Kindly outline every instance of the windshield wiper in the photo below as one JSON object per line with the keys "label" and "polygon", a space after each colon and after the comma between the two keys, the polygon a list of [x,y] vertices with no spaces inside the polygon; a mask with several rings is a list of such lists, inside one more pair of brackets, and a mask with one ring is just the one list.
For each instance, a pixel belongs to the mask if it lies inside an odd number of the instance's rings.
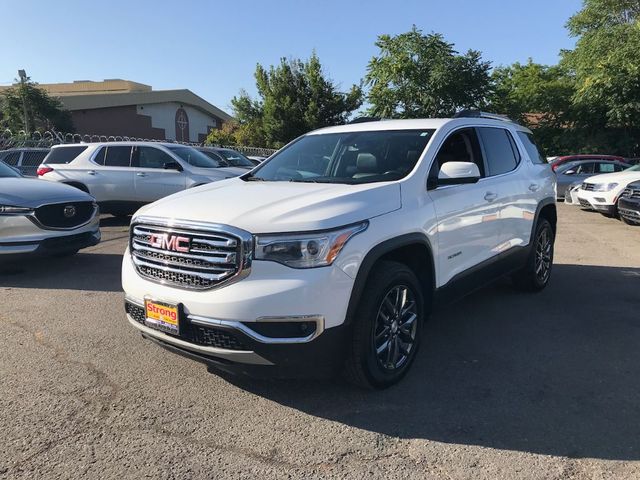
{"label": "windshield wiper", "polygon": [[241,178],[245,181],[265,181],[265,179],[261,177],[257,177],[254,173],[249,173],[244,176]]}

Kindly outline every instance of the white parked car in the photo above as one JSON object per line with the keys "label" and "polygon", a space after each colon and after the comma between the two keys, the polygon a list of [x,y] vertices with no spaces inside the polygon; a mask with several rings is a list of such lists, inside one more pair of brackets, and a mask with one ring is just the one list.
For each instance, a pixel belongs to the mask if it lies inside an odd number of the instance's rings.
{"label": "white parked car", "polygon": [[545,288],[551,275],[556,224],[556,176],[536,148],[529,130],[515,123],[476,112],[467,112],[453,119],[397,120],[351,124],[318,130],[298,138],[246,175],[168,197],[140,209],[132,219],[129,246],[123,260],[122,277],[128,321],[147,338],[173,351],[221,369],[259,375],[272,373],[310,375],[339,370],[358,385],[382,388],[399,381],[411,366],[420,344],[425,321],[435,301],[466,294],[507,273],[521,289],[536,291]]}
{"label": "white parked car", "polygon": [[25,178],[12,168],[0,161],[0,262],[19,259],[26,255],[52,254],[65,255],[75,254],[79,249],[98,244],[100,239],[98,208],[93,198],[88,194],[70,186],[45,182],[35,179]]}
{"label": "white parked car", "polygon": [[129,215],[143,205],[180,191],[211,182],[233,177],[245,173],[245,169],[230,167],[223,167],[203,153],[191,147],[179,144],[148,142],[108,142],[104,143],[70,144],[54,146],[38,169],[37,174],[41,179],[59,182],[74,186],[91,194],[99,203],[102,212],[117,215]]}
{"label": "white parked car", "polygon": [[618,213],[618,202],[623,191],[630,183],[640,180],[640,165],[636,165],[632,167],[620,172],[598,175],[586,178],[577,192],[577,198],[581,207],[592,210],[595,210],[607,216],[616,216]]}

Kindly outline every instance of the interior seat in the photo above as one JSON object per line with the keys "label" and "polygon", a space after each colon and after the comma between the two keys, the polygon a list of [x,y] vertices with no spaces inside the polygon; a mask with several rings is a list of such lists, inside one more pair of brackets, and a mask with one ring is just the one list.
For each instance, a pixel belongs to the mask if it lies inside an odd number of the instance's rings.
{"label": "interior seat", "polygon": [[357,155],[356,165],[357,171],[353,176],[353,178],[359,178],[376,175],[380,174],[379,170],[378,161],[376,156],[370,153],[362,152]]}

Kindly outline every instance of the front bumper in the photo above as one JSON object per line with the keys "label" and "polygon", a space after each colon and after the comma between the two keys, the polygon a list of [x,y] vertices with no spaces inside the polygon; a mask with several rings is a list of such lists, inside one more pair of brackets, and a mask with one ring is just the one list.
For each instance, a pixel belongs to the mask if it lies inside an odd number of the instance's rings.
{"label": "front bumper", "polygon": [[99,218],[97,213],[89,222],[75,229],[61,230],[49,230],[41,228],[24,216],[6,216],[0,217],[0,258],[7,258],[17,256],[32,256],[47,255],[84,248],[98,244],[101,239],[99,227]]}
{"label": "front bumper", "polygon": [[617,195],[613,192],[603,192],[587,191],[580,189],[577,193],[577,199],[579,204],[583,208],[597,211],[606,215],[615,215],[616,211],[616,205]]}
{"label": "front bumper", "polygon": [[623,197],[619,199],[618,207],[618,211],[620,216],[629,221],[640,224],[640,199],[632,199]]}
{"label": "front bumper", "polygon": [[[320,317],[297,317],[272,319],[275,323],[226,321],[189,315],[182,311],[180,317],[180,335],[172,335],[151,328],[145,324],[145,307],[127,298],[125,302],[125,309],[129,323],[141,332],[142,336],[170,351],[203,363],[212,368],[229,372],[261,377],[311,377],[331,375],[343,364],[346,347],[346,327],[336,327],[324,331],[324,319]],[[281,327],[279,331],[286,331],[288,336],[269,336],[268,329]],[[307,327],[306,331],[297,335],[290,326],[297,323]],[[267,327],[259,332],[253,329],[258,327]]]}

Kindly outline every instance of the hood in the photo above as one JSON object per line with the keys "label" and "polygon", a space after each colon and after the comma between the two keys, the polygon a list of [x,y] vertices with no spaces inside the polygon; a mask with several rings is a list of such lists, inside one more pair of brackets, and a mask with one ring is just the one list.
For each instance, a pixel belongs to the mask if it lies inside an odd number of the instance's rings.
{"label": "hood", "polygon": [[600,183],[628,183],[634,181],[640,180],[640,171],[620,171],[622,172],[617,172],[597,175],[586,178],[584,182],[593,184]]}
{"label": "hood", "polygon": [[94,199],[88,194],[74,187],[60,183],[38,179],[20,178],[0,178],[0,204],[4,204],[16,206],[32,207],[34,208],[47,203],[56,203],[80,201],[93,201]]}
{"label": "hood", "polygon": [[136,214],[186,220],[226,224],[246,230],[252,233],[296,232],[328,229],[372,218],[399,209],[401,205],[400,184],[376,183],[359,185],[283,182],[249,182],[235,178],[201,186],[166,197],[139,210]]}

